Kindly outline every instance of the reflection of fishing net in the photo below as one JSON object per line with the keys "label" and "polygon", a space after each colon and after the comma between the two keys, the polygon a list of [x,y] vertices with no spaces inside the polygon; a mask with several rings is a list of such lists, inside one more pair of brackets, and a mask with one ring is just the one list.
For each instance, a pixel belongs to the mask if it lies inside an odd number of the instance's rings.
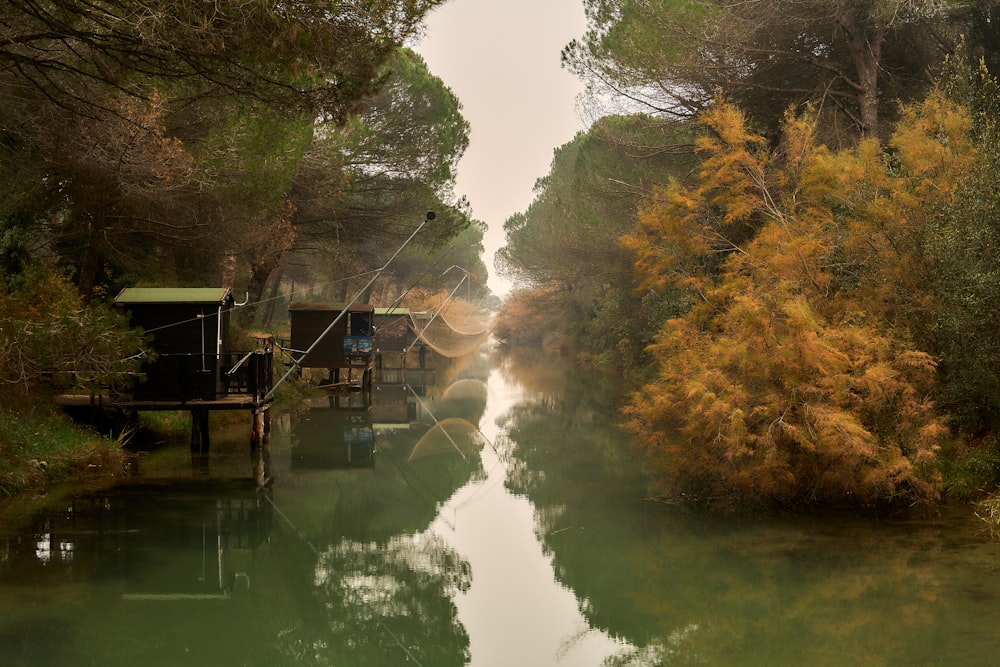
{"label": "reflection of fishing net", "polygon": [[481,380],[475,379],[463,379],[454,382],[449,385],[442,395],[442,400],[457,401],[481,401],[485,403],[487,396],[487,384]]}
{"label": "reflection of fishing net", "polygon": [[416,323],[416,331],[420,339],[435,352],[447,358],[455,358],[462,357],[476,351],[489,339],[490,331],[487,327],[473,333],[464,333],[453,328],[448,321],[439,316],[428,323],[418,319]]}
{"label": "reflection of fishing net", "polygon": [[466,420],[459,418],[448,418],[439,422],[418,440],[407,458],[407,463],[420,458],[439,455],[453,455],[467,458],[482,446],[482,440],[477,427]]}

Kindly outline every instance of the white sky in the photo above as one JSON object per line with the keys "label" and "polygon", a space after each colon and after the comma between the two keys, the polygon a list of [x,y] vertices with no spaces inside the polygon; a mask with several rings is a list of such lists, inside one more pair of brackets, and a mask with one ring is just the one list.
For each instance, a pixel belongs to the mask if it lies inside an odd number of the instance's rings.
{"label": "white sky", "polygon": [[475,218],[487,223],[484,260],[491,273],[488,286],[501,297],[509,291],[511,285],[494,274],[493,255],[504,243],[503,222],[512,214],[526,210],[533,200],[534,181],[549,173],[554,149],[571,140],[584,126],[576,112],[575,99],[583,87],[573,75],[560,67],[560,51],[569,41],[584,34],[585,22],[582,0],[451,0],[428,16],[426,36],[414,49],[426,59],[429,70],[446,84],[461,101],[463,115],[471,126],[469,147],[459,165],[456,194],[468,197]]}

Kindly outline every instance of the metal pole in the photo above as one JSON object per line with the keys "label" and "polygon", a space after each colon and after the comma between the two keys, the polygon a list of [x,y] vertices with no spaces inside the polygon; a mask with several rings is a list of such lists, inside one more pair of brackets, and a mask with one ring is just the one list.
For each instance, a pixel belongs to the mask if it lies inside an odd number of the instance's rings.
{"label": "metal pole", "polygon": [[407,239],[384,264],[374,274],[370,280],[351,300],[340,313],[305,351],[289,370],[279,379],[263,398],[261,402],[266,402],[272,399],[277,388],[292,375],[300,361],[310,353],[346,314],[351,306],[368,290],[391,263],[414,238],[428,222],[434,220],[436,216],[434,212],[428,212],[425,219]]}

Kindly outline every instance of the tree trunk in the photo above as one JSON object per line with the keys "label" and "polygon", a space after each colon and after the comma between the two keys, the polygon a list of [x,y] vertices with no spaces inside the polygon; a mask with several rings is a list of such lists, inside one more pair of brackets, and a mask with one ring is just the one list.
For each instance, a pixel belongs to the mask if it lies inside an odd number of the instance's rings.
{"label": "tree trunk", "polygon": [[89,303],[93,297],[103,266],[105,256],[104,237],[105,220],[103,211],[97,211],[90,219],[88,226],[88,232],[80,267],[78,282],[78,290],[85,303]]}
{"label": "tree trunk", "polygon": [[[266,284],[269,277],[276,267],[276,262],[252,262],[250,265],[250,275],[248,285],[248,304],[257,304],[261,302]],[[252,313],[257,312],[252,308],[247,308],[240,313],[240,321],[242,325],[247,326],[252,325]]]}
{"label": "tree trunk", "polygon": [[870,30],[866,30],[850,12],[841,15],[841,26],[845,33],[847,43],[854,63],[857,80],[855,84],[859,124],[863,137],[877,137],[879,120],[878,99],[878,74],[881,63],[881,51],[886,37],[886,27],[881,20],[876,19]]}
{"label": "tree trunk", "polygon": [[280,289],[283,273],[280,267],[274,273],[271,282],[271,287],[266,300],[263,305],[263,310],[260,315],[260,323],[263,328],[267,329],[273,319],[275,305]]}

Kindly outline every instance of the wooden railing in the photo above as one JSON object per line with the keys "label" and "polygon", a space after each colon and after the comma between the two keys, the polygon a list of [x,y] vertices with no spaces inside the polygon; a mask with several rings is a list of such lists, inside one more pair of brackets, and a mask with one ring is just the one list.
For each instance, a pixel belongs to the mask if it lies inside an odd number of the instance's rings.
{"label": "wooden railing", "polygon": [[133,396],[138,400],[162,400],[186,402],[192,400],[216,400],[231,396],[251,396],[255,402],[261,401],[273,386],[273,352],[271,347],[247,352],[230,352],[219,354],[162,354],[142,369],[146,381],[134,385]]}
{"label": "wooden railing", "polygon": [[[260,401],[273,387],[274,380],[273,351],[270,347],[239,355],[239,353],[229,353],[223,356],[222,368],[224,373],[223,377],[224,393],[228,395],[252,395],[256,401]],[[231,365],[228,360],[235,360]]]}

